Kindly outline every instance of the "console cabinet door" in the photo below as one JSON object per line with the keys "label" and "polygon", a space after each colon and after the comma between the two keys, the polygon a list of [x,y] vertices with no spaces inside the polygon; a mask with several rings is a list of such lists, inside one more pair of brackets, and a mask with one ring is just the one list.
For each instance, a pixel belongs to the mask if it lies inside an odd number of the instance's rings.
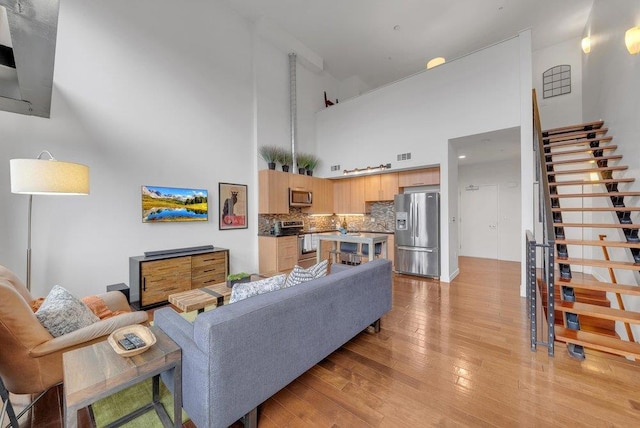
{"label": "console cabinet door", "polygon": [[141,263],[141,305],[145,306],[161,302],[166,301],[168,295],[188,290],[191,288],[191,257],[187,256],[147,262]]}

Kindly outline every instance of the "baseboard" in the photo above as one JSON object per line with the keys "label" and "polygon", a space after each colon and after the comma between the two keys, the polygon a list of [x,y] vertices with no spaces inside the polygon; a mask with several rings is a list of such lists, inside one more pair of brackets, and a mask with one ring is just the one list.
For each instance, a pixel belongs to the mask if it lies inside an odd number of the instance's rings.
{"label": "baseboard", "polygon": [[457,269],[452,273],[450,274],[448,282],[450,282],[454,280],[459,274],[460,273],[459,268],[455,268]]}

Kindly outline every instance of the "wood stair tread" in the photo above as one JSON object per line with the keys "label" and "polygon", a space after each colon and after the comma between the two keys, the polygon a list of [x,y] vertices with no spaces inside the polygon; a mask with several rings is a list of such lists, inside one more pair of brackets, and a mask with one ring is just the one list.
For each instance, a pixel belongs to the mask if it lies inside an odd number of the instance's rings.
{"label": "wood stair tread", "polygon": [[597,129],[601,128],[604,123],[604,120],[597,120],[599,121],[587,122],[580,124],[570,125],[562,127],[552,128],[542,131],[544,135],[551,135],[559,133],[563,133],[575,131],[580,130],[585,130],[585,128],[589,127],[593,129]]}
{"label": "wood stair tread", "polygon": [[574,245],[594,246],[603,247],[601,246],[608,247],[636,248],[640,248],[640,243],[613,241],[590,240],[566,239],[556,239],[555,244]]}
{"label": "wood stair tread", "polygon": [[640,323],[640,313],[636,312],[626,311],[614,308],[577,302],[572,302],[562,301],[560,302],[556,302],[556,309],[565,312],[575,313],[579,315],[586,315],[609,320],[626,322],[636,324]]}
{"label": "wood stair tread", "polygon": [[564,259],[556,258],[556,263],[561,264],[565,264],[569,265],[573,264],[580,265],[600,267],[617,269],[636,270],[640,270],[640,263],[629,262],[610,260],[589,259],[577,258],[568,258]]}
{"label": "wood stair tread", "polygon": [[559,186],[564,185],[581,185],[604,184],[620,183],[629,182],[635,182],[635,178],[629,177],[627,178],[600,179],[596,180],[573,180],[553,182],[549,182],[549,187]]}
{"label": "wood stair tread", "polygon": [[554,223],[553,226],[556,227],[569,227],[592,228],[603,228],[626,229],[640,229],[640,224],[630,224],[608,223]]}
{"label": "wood stair tread", "polygon": [[575,207],[565,208],[559,207],[557,208],[552,208],[552,212],[615,212],[635,212],[640,211],[640,207]]}
{"label": "wood stair tread", "polygon": [[633,295],[640,295],[640,286],[635,285],[615,284],[597,281],[598,280],[590,280],[582,278],[583,279],[577,279],[570,282],[561,281],[556,283],[556,286],[560,285],[563,286],[569,286],[577,290],[587,290],[601,292],[608,292]]}
{"label": "wood stair tread", "polygon": [[[543,137],[545,147],[552,143],[557,142],[569,140],[576,140],[589,139],[588,135],[592,134],[599,135],[603,135],[608,132],[608,128],[601,128],[597,129],[585,131],[585,130],[576,131],[553,135],[547,137]],[[612,138],[611,136],[606,138]]]}
{"label": "wood stair tread", "polygon": [[[602,143],[608,143],[612,141],[613,137],[609,136],[605,136],[607,137],[581,138],[555,139],[556,141],[545,143],[544,146],[545,149],[553,149],[572,146],[581,146],[586,145],[591,146],[591,143],[595,142]],[[554,154],[555,151],[551,152],[544,152],[547,154]]]}
{"label": "wood stair tread", "polygon": [[545,153],[545,156],[554,156],[554,157],[566,155],[571,155],[587,153],[592,153],[598,151],[613,151],[617,149],[618,145],[607,145],[601,147],[581,149],[570,150],[560,151],[556,151]]}
{"label": "wood stair tread", "polygon": [[584,331],[578,331],[559,326],[555,326],[555,333],[556,339],[575,344],[581,345],[587,348],[594,349],[615,354],[629,357],[640,358],[640,344],[633,342],[629,342],[602,335],[597,334]]}
{"label": "wood stair tread", "polygon": [[623,165],[617,165],[619,166],[597,167],[591,168],[571,169],[555,171],[547,171],[547,175],[575,174],[580,174],[587,173],[585,174],[612,171],[620,171],[627,170],[629,166]]}
{"label": "wood stair tread", "polygon": [[618,160],[622,159],[623,155],[613,155],[611,156],[589,157],[572,159],[557,161],[544,162],[547,165],[573,164],[578,163],[595,163],[598,161],[607,160],[605,161],[614,160]]}
{"label": "wood stair tread", "polygon": [[589,197],[623,197],[627,196],[631,197],[636,196],[640,196],[640,192],[627,191],[629,192],[608,192],[586,193],[582,193],[552,194],[550,198],[566,198]]}

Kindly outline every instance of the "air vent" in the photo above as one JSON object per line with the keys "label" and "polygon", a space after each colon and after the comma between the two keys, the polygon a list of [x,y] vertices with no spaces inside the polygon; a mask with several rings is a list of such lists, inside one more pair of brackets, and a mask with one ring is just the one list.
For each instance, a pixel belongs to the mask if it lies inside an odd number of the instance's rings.
{"label": "air vent", "polygon": [[397,161],[411,160],[411,153],[409,152],[410,153],[406,153],[398,154],[397,157]]}
{"label": "air vent", "polygon": [[334,165],[332,166],[331,167],[331,171],[339,171],[341,169],[340,166],[341,165]]}

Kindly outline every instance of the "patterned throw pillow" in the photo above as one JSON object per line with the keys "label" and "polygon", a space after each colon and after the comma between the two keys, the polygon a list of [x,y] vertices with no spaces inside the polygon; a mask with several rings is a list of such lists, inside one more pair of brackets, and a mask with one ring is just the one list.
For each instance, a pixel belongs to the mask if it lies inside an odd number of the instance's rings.
{"label": "patterned throw pillow", "polygon": [[287,278],[284,288],[287,288],[295,285],[318,278],[323,277],[327,275],[328,264],[328,260],[324,260],[306,269],[305,269],[297,265],[295,265],[293,270],[290,273]]}
{"label": "patterned throw pillow", "polygon": [[285,281],[286,275],[282,274],[267,278],[258,281],[242,283],[237,283],[233,286],[230,298],[229,303],[233,303],[253,296],[281,289]]}
{"label": "patterned throw pillow", "polygon": [[86,305],[61,286],[55,285],[49,293],[35,315],[40,322],[55,338],[71,332],[90,325],[99,320]]}

